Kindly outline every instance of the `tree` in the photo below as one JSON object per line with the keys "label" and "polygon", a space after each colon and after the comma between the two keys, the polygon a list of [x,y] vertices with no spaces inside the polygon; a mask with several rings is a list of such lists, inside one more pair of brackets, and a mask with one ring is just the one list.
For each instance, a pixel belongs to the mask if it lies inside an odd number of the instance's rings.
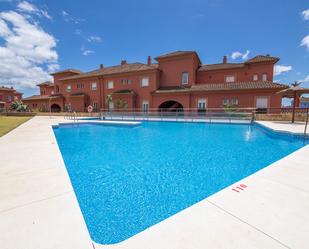
{"label": "tree", "polygon": [[122,108],[125,112],[127,110],[128,106],[128,105],[127,101],[123,101],[122,104]]}
{"label": "tree", "polygon": [[299,85],[303,82],[298,81],[295,81],[290,85],[293,87],[301,86]]}
{"label": "tree", "polygon": [[119,111],[119,110],[122,105],[122,100],[121,99],[117,99],[116,102],[116,107],[118,111]]}
{"label": "tree", "polygon": [[13,102],[10,105],[9,110],[12,111],[20,112],[24,112],[28,111],[28,106],[24,104],[23,104],[21,100],[17,100]]}

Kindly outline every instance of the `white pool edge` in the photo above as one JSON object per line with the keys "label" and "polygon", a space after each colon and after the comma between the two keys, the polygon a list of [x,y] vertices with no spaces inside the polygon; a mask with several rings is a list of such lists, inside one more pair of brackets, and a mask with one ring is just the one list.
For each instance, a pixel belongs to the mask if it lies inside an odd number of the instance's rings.
{"label": "white pool edge", "polygon": [[[260,227],[253,222],[242,217],[231,207],[225,203],[225,200],[236,197],[239,202],[248,200],[249,202],[257,198],[255,192],[250,194],[250,191],[241,192],[241,194],[231,190],[240,183],[245,183],[248,187],[249,191],[254,184],[255,189],[263,189],[263,184],[256,184],[255,181],[261,181],[261,174],[266,174],[274,168],[281,173],[279,169],[286,170],[292,170],[285,164],[295,164],[302,173],[299,177],[308,176],[308,168],[303,165],[308,158],[309,152],[309,147],[308,145],[256,173],[188,208],[128,239],[122,242],[112,245],[101,245],[93,243],[96,248],[145,248],[149,249],[154,248],[197,248],[225,248],[221,246],[230,244],[231,248],[249,248],[248,245],[252,245],[252,248],[285,248],[289,247],[294,248],[293,245],[308,245],[309,242],[306,236],[298,237],[309,232],[309,223],[301,224],[304,231],[293,237],[285,236],[289,241],[281,241],[282,239],[272,235],[266,228]],[[49,127],[47,132],[44,137],[51,142],[55,141],[54,135],[51,126],[59,123],[60,118],[41,118],[45,121],[42,128],[38,121],[33,125],[30,121],[13,131],[3,138],[0,138],[0,145],[4,143],[11,146],[10,140],[14,140],[21,135],[24,128],[31,129],[30,133],[36,134],[37,130],[35,126],[45,129]],[[89,238],[89,232],[85,230],[85,224],[78,205],[76,208],[76,198],[74,192],[73,193],[75,199],[72,207],[79,209],[79,215],[75,217],[78,221],[82,218],[81,226],[83,230],[75,226],[70,228],[67,232],[73,233],[78,230],[77,234],[86,233],[82,236],[76,236],[75,244],[84,245],[76,248],[90,248],[90,246],[85,244],[84,238]],[[35,248],[30,241],[36,234],[32,234],[27,238],[20,236],[19,231],[14,231],[10,235],[5,227],[6,237],[10,239],[14,245],[14,237],[18,237],[29,242],[29,249]],[[68,177],[61,153],[56,153],[57,166],[65,170],[66,176],[61,177],[60,181],[67,181]],[[296,183],[305,186],[298,186],[293,190],[303,193],[309,190],[303,179],[294,179]],[[57,248],[71,248],[72,244],[65,240],[57,242],[63,246]],[[12,208],[13,210],[22,212],[23,205],[30,206],[35,204],[25,203],[19,207]],[[282,194],[279,186],[276,190],[275,186],[272,190],[274,196]],[[7,172],[14,178],[14,173],[21,173],[15,172],[12,166],[12,171],[6,167]],[[284,184],[284,179],[280,179],[280,186],[286,185],[285,187],[290,188],[291,184]],[[229,225],[232,229],[224,234],[220,233],[221,229],[225,230]],[[201,216],[206,216],[207,224],[202,225]],[[15,158],[13,164],[24,163],[21,159]],[[49,242],[45,240],[42,243],[51,245],[56,242],[50,240]],[[298,216],[302,216],[306,217],[306,213],[302,213],[298,211]],[[47,210],[42,216],[52,213]],[[32,120],[40,121],[39,116]],[[269,205],[274,203],[268,198]],[[23,248],[16,245],[14,249]],[[0,208],[0,218],[3,213]],[[242,241],[246,244],[241,247]],[[5,175],[0,174],[0,177],[5,177]],[[38,172],[37,168],[32,172]],[[307,202],[303,204],[307,208]],[[255,211],[256,207],[250,210]],[[207,236],[208,232],[212,237]],[[0,233],[2,227],[0,223]],[[81,239],[81,243],[76,243]],[[64,123],[70,121],[65,120]],[[290,221],[289,217],[285,217]]]}

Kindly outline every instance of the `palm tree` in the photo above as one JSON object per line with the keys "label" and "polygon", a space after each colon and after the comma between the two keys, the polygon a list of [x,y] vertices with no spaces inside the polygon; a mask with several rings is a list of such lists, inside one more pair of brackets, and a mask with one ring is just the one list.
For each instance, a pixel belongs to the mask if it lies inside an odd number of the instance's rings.
{"label": "palm tree", "polygon": [[128,106],[128,105],[127,101],[123,101],[122,104],[122,108],[125,112],[127,110]]}
{"label": "palm tree", "polygon": [[116,107],[118,111],[119,111],[119,110],[122,105],[122,100],[121,99],[117,99],[116,102]]}
{"label": "palm tree", "polygon": [[291,84],[292,87],[297,87],[301,85],[303,83],[300,81],[295,81],[292,83]]}

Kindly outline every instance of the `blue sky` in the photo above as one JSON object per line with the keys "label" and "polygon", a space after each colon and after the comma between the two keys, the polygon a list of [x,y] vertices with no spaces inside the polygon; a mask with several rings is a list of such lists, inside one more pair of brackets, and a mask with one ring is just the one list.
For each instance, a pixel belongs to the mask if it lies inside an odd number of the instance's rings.
{"label": "blue sky", "polygon": [[285,83],[290,83],[296,80],[302,80],[304,86],[309,86],[309,2],[304,0],[233,0],[208,0],[122,1],[117,0],[109,1],[96,0],[84,1],[71,0],[53,1],[32,0],[26,1],[0,0],[0,84],[13,85],[24,92],[26,97],[39,92],[35,86],[40,80],[48,79],[48,74],[55,70],[69,68],[76,68],[84,71],[96,69],[101,62],[106,66],[118,64],[122,58],[130,62],[146,62],[147,55],[155,56],[175,50],[196,50],[204,64],[221,62],[223,55],[227,55],[230,62],[239,62],[248,57],[252,57],[258,54],[270,54],[281,58],[278,64],[276,80]]}

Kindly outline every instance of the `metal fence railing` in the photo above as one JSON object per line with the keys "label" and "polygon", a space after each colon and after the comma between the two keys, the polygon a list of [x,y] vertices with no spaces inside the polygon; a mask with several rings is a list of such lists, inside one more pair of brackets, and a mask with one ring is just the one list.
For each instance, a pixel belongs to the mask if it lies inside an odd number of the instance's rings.
{"label": "metal fence railing", "polygon": [[105,110],[100,112],[100,119],[113,120],[141,120],[164,121],[192,121],[199,122],[197,121],[208,122],[230,122],[228,123],[243,121],[251,122],[253,119],[253,111],[240,111],[234,110],[230,111],[221,109],[203,110],[189,109],[183,109],[179,110],[171,111],[165,109],[155,110],[145,110],[135,109],[133,110],[128,110],[124,111],[116,110],[118,111]]}

